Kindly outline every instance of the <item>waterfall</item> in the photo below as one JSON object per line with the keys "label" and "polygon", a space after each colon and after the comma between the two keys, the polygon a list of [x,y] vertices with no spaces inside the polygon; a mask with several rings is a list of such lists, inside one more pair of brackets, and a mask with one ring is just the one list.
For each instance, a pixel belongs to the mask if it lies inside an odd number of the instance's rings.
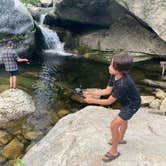
{"label": "waterfall", "polygon": [[[54,82],[56,81],[53,76],[54,75],[57,73],[56,69],[60,64],[61,60],[67,56],[72,54],[70,54],[65,52],[64,49],[64,43],[61,43],[58,36],[56,32],[48,28],[44,25],[44,21],[47,14],[42,14],[40,18],[40,24],[39,26],[43,35],[46,47],[46,50],[43,50],[44,54],[44,60],[42,66],[41,72],[39,74],[39,80],[32,86],[34,87],[36,96],[35,95],[36,105],[38,110],[46,110],[48,106],[49,106],[54,95]],[[60,57],[60,59],[57,58]],[[49,56],[52,55],[54,56]]]}
{"label": "waterfall", "polygon": [[41,14],[40,19],[40,25],[43,25],[44,23],[45,18],[47,14],[46,12],[45,14]]}
{"label": "waterfall", "polygon": [[40,24],[39,26],[43,35],[46,47],[46,50],[44,51],[48,52],[52,52],[56,54],[57,53],[61,55],[72,55],[70,54],[65,52],[64,49],[64,43],[60,42],[60,40],[56,32],[50,29],[45,26],[44,25],[44,21],[47,14],[42,14],[40,18]]}
{"label": "waterfall", "polygon": [[[59,66],[65,57],[73,55],[64,51],[64,43],[61,43],[59,38],[56,32],[48,28],[44,25],[44,21],[47,14],[42,14],[40,18],[40,22],[39,27],[44,38],[45,44],[47,49],[42,51],[44,52],[42,68],[39,74],[39,79],[32,86],[34,90],[35,95],[34,98],[36,105],[36,111],[33,115],[28,118],[28,120],[38,128],[42,129],[46,126],[43,126],[45,120],[49,115],[47,111],[50,107],[52,103],[56,98],[56,92],[55,94],[56,89],[55,84],[57,71]],[[54,56],[49,56],[52,55]]]}

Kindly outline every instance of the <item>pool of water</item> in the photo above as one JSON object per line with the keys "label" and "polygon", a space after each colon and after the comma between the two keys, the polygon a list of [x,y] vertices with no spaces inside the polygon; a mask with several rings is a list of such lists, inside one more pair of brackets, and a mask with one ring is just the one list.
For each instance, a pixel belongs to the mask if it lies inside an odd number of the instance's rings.
{"label": "pool of water", "polygon": [[[107,84],[109,76],[108,69],[109,64],[97,62],[95,61],[81,58],[77,58],[65,57],[58,56],[56,57],[47,57],[42,60],[33,60],[32,58],[32,63],[30,65],[21,63],[19,66],[19,74],[17,82],[17,87],[24,90],[33,96],[38,111],[36,113],[27,116],[18,120],[12,121],[6,125],[0,127],[13,135],[13,137],[17,137],[16,133],[19,131],[22,133],[28,131],[39,131],[39,130],[43,132],[43,136],[48,132],[50,128],[54,126],[58,119],[64,116],[69,113],[77,111],[86,106],[86,104],[82,104],[72,100],[71,98],[71,94],[66,91],[66,88],[70,90],[78,87],[85,88],[104,88]],[[161,70],[159,60],[153,60],[145,62],[141,62],[134,65],[132,70],[130,74],[136,83],[136,85],[142,95],[147,94],[149,95],[153,93],[154,89],[146,86],[142,84],[141,80],[146,78],[156,80],[161,80]],[[8,83],[8,79],[9,75],[4,70],[1,64],[0,77],[0,90],[1,92],[9,87]],[[33,143],[39,141],[42,137],[38,139],[25,141],[24,148]]]}

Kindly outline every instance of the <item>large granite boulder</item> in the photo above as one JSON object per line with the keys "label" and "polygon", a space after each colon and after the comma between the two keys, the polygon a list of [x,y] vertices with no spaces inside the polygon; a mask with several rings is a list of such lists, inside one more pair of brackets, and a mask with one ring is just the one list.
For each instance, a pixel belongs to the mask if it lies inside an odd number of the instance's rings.
{"label": "large granite boulder", "polygon": [[105,26],[109,26],[114,20],[118,20],[119,19],[126,13],[124,9],[114,1],[112,0],[101,0],[103,1],[95,0],[55,0],[53,1],[54,5],[54,11],[61,19],[73,21],[86,24],[91,24]]}
{"label": "large granite boulder", "polygon": [[123,50],[127,51],[137,57],[138,60],[144,60],[152,57],[158,55],[156,56],[160,55],[160,57],[166,57],[166,43],[155,34],[153,32],[149,31],[140,25],[137,21],[130,18],[124,18],[124,19],[120,21],[113,24],[109,29],[101,30],[82,35],[80,38],[80,44],[88,47],[95,50],[107,51],[116,49],[117,50]]}
{"label": "large granite boulder", "polygon": [[[91,30],[89,34],[85,34],[81,37],[80,44],[86,46],[91,49],[99,50],[101,51],[124,50],[139,58],[136,60],[145,60],[153,57],[154,56],[166,57],[166,42],[162,39],[164,39],[165,30],[165,24],[166,16],[164,8],[166,8],[166,2],[157,0],[153,0],[153,4],[151,1],[145,1],[141,0],[141,2],[136,1],[132,1],[126,0],[126,2],[119,0],[115,1],[111,0],[104,0],[100,1],[96,0],[72,0],[54,0],[54,5],[55,19],[61,19],[67,22],[69,21],[78,23],[85,24],[99,25],[107,27],[107,29],[96,31]],[[138,15],[134,15],[134,11],[138,11]],[[161,11],[161,17],[159,16]]]}
{"label": "large granite boulder", "polygon": [[6,90],[1,93],[0,94],[0,123],[6,122],[11,120],[13,119],[17,119],[21,117],[31,113],[35,111],[35,106],[34,101],[33,101],[31,96],[25,92],[19,89],[17,89],[12,91],[10,90]]}
{"label": "large granite boulder", "polygon": [[162,39],[166,41],[166,11],[165,13],[166,7],[166,1],[164,0],[127,0],[117,0],[115,1],[119,3],[128,10],[137,17],[143,21],[148,24],[148,26],[152,28],[158,35]]}
{"label": "large granite boulder", "polygon": [[22,54],[26,52],[28,49],[34,45],[34,34],[33,29],[34,31],[34,25],[32,17],[24,5],[18,0],[1,0],[0,3],[0,35],[1,45],[2,47],[6,45],[7,41],[12,40],[16,43],[18,53]]}
{"label": "large granite boulder", "polygon": [[[102,155],[106,153],[110,149],[110,145],[108,145],[108,141],[111,137],[109,125],[111,120],[118,114],[118,110],[113,110],[107,109],[103,107],[92,106],[88,106],[76,113],[68,115],[60,120],[39,143],[38,143],[24,156],[23,161],[26,166],[40,166],[38,165],[47,166],[67,166],[105,166],[101,159]],[[153,165],[158,166],[165,166],[166,156],[165,157],[166,148],[166,136],[165,134],[166,130],[165,126],[166,120],[165,116],[156,115],[148,113],[146,108],[141,108],[138,112],[130,121],[128,130],[126,134],[125,141],[126,139],[128,144],[119,146],[119,151],[121,152],[121,156],[107,165],[114,166],[131,166],[135,165],[144,166],[146,165],[149,166]]]}

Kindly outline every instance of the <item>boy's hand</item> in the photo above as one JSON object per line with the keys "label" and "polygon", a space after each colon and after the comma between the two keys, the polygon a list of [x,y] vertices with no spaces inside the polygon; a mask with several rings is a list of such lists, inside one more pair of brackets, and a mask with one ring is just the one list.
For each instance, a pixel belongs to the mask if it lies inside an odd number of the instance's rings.
{"label": "boy's hand", "polygon": [[89,97],[94,95],[93,91],[88,90],[84,90],[83,93],[83,94],[85,97]]}
{"label": "boy's hand", "polygon": [[89,97],[84,98],[84,101],[89,104],[92,104],[94,100],[94,98],[93,98],[89,96]]}

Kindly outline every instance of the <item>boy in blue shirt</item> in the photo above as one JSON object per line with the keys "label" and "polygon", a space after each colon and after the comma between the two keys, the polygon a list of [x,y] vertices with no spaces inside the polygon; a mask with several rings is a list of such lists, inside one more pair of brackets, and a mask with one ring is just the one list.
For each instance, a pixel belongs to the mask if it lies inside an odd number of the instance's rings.
{"label": "boy in blue shirt", "polygon": [[[95,91],[85,91],[84,93],[85,99],[84,99],[86,103],[93,104],[108,105],[112,104],[116,101],[118,101],[121,105],[120,113],[113,119],[110,126],[112,135],[112,139],[109,142],[112,146],[110,150],[103,156],[102,160],[105,162],[111,161],[117,158],[120,154],[117,149],[118,148],[118,144],[123,144],[127,142],[123,139],[127,128],[128,122],[128,121],[137,111],[140,107],[141,101],[140,96],[135,86],[133,81],[130,76],[126,73],[130,68],[132,66],[133,60],[129,55],[115,55],[112,59],[111,63],[109,67],[110,78],[107,87],[104,89],[99,90]],[[111,95],[106,99],[96,99],[91,96],[95,96],[94,95],[104,96],[105,95]]]}
{"label": "boy in blue shirt", "polygon": [[17,62],[28,62],[28,59],[24,58],[20,58],[17,54],[14,48],[14,43],[11,41],[9,41],[7,45],[7,48],[3,51],[2,56],[2,62],[4,63],[5,69],[6,71],[10,73],[10,77],[9,79],[10,85],[10,89],[15,89],[16,87],[16,77],[18,74],[18,67]]}

